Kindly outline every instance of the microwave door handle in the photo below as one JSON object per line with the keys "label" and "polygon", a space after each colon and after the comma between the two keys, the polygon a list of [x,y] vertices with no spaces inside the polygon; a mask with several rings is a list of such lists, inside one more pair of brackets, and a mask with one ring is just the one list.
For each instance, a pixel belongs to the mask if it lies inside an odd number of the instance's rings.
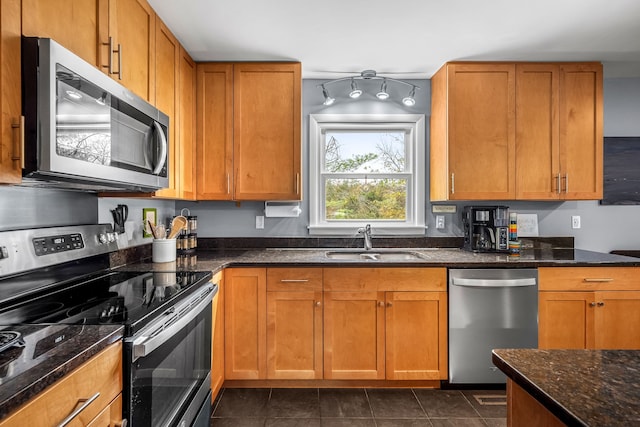
{"label": "microwave door handle", "polygon": [[167,139],[164,134],[161,127],[158,122],[154,121],[154,126],[160,138],[161,142],[161,151],[160,158],[153,172],[154,175],[158,175],[162,169],[165,163],[167,157],[168,143]]}

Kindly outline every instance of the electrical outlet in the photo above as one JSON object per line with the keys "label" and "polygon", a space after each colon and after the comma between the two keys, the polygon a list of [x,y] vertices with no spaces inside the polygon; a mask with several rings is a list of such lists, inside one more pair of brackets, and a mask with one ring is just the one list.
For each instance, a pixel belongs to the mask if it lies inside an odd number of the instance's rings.
{"label": "electrical outlet", "polygon": [[436,229],[444,229],[445,227],[445,219],[444,215],[437,215],[436,218]]}
{"label": "electrical outlet", "polygon": [[256,216],[256,229],[264,229],[264,216]]}
{"label": "electrical outlet", "polygon": [[581,217],[577,215],[575,215],[571,217],[572,223],[572,228],[575,229],[580,229],[581,227]]}

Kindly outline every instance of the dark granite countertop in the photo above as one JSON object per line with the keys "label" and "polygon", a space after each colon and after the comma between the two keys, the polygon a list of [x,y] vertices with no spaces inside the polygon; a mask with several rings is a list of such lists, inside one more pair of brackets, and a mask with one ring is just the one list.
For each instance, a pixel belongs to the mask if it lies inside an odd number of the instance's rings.
{"label": "dark granite countertop", "polygon": [[0,420],[40,393],[47,387],[59,380],[110,345],[122,339],[123,326],[105,325],[100,326],[80,325],[23,325],[19,326],[0,327],[0,329],[21,332],[26,346],[7,349],[0,354]]}
{"label": "dark granite countertop", "polygon": [[625,426],[640,425],[640,351],[626,350],[547,350],[525,349],[499,349],[493,351],[492,359],[494,364],[516,383],[541,403],[552,413],[569,426]]}
{"label": "dark granite countertop", "polygon": [[[503,253],[475,253],[456,248],[373,248],[372,253],[388,251],[407,251],[419,254],[419,258],[412,260],[393,261],[387,260],[357,260],[330,259],[325,254],[330,251],[353,251],[353,249],[309,248],[270,248],[264,249],[197,250],[197,264],[188,269],[203,270],[216,272],[228,267],[253,266],[298,266],[302,267],[361,266],[371,267],[378,266],[440,267],[455,268],[532,268],[546,266],[640,266],[640,258],[629,257],[576,249],[524,249],[519,257],[513,257]],[[123,269],[145,271],[156,268],[167,269],[166,265],[161,264],[154,266],[148,259],[147,262],[126,264]]]}

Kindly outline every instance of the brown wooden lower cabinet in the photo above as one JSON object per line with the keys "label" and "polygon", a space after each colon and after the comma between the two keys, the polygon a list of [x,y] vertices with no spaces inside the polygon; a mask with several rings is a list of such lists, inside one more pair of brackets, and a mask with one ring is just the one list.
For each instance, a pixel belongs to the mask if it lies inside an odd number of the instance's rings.
{"label": "brown wooden lower cabinet", "polygon": [[532,396],[510,379],[507,379],[507,425],[510,427],[562,427],[566,425],[561,421]]}
{"label": "brown wooden lower cabinet", "polygon": [[224,383],[225,352],[224,343],[224,289],[225,289],[223,272],[219,272],[212,278],[212,282],[218,284],[218,291],[212,305],[212,320],[213,324],[212,331],[213,335],[212,340],[212,357],[211,378],[212,404]]}
{"label": "brown wooden lower cabinet", "polygon": [[384,325],[385,321],[384,292],[369,291],[365,292],[325,292],[324,329],[324,379],[385,379]]}
{"label": "brown wooden lower cabinet", "polygon": [[266,268],[233,268],[225,271],[225,380],[257,380],[266,378]]}
{"label": "brown wooden lower cabinet", "polygon": [[109,427],[121,426],[122,420],[122,399],[121,394],[123,386],[122,373],[122,343],[118,342],[111,345],[59,381],[52,385],[1,422],[0,427],[49,427],[53,425],[57,425],[76,409],[81,399],[88,399],[98,393],[98,397],[74,418],[74,426]]}
{"label": "brown wooden lower cabinet", "polygon": [[386,319],[386,378],[392,380],[433,380],[446,379],[448,369],[447,356],[447,292],[387,292],[385,313]]}
{"label": "brown wooden lower cabinet", "polygon": [[539,296],[539,347],[547,349],[556,348],[581,349],[640,349],[640,335],[636,333],[640,328],[640,290],[639,268],[629,267],[560,267],[556,268],[539,268],[540,291]]}
{"label": "brown wooden lower cabinet", "polygon": [[323,379],[322,361],[322,291],[291,291],[267,292],[267,379]]}
{"label": "brown wooden lower cabinet", "polygon": [[225,353],[225,380],[439,380],[447,378],[447,315],[446,268],[279,268],[232,268],[225,271],[224,311]]}

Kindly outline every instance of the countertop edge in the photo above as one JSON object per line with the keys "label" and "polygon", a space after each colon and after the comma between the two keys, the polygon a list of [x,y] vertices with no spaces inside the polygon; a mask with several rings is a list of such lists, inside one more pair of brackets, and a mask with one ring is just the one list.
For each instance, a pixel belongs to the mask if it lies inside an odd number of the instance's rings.
{"label": "countertop edge", "polygon": [[110,345],[122,340],[124,328],[123,326],[114,327],[114,330],[103,336],[78,352],[74,357],[68,359],[51,369],[35,381],[25,386],[0,402],[0,421],[4,419],[44,391],[50,386],[62,379],[68,374],[76,369]]}
{"label": "countertop edge", "polygon": [[508,377],[521,387],[555,416],[569,426],[589,427],[581,420],[567,408],[562,405],[544,391],[509,363],[492,349],[492,362]]}

